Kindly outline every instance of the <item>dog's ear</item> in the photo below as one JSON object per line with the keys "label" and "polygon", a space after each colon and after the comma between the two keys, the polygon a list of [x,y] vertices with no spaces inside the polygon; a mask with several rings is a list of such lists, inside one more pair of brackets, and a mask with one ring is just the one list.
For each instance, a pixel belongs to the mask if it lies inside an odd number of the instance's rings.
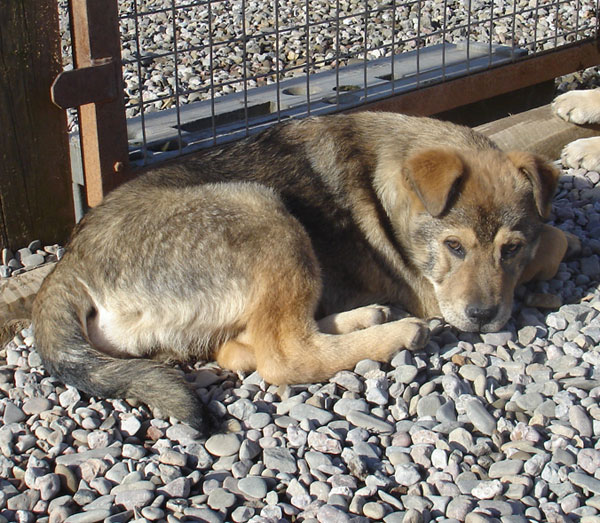
{"label": "dog's ear", "polygon": [[465,169],[464,163],[456,152],[448,149],[431,149],[415,153],[407,161],[407,172],[408,178],[415,192],[428,212],[435,217],[441,215],[447,208],[449,202]]}
{"label": "dog's ear", "polygon": [[533,194],[537,209],[542,218],[548,218],[551,210],[551,203],[557,186],[558,180],[560,174],[558,170],[540,157],[529,153],[518,151],[508,152],[508,156],[514,165],[524,174],[531,184],[533,188]]}

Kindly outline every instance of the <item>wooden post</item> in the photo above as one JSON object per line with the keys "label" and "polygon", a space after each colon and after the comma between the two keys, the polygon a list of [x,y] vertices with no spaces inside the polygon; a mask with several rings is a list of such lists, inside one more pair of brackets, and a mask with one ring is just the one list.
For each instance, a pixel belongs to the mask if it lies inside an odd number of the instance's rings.
{"label": "wooden post", "polygon": [[114,99],[84,104],[79,107],[79,117],[83,163],[87,200],[88,205],[92,207],[99,204],[106,193],[129,179],[131,175],[129,170],[127,128],[123,95],[123,83],[121,67],[120,35],[118,21],[118,0],[70,0],[73,28],[74,58],[76,69],[93,67],[109,61],[119,66],[114,68],[113,82],[116,87],[114,91]]}
{"label": "wooden post", "polygon": [[74,215],[66,113],[51,103],[50,86],[61,70],[61,47],[56,0],[4,0],[0,20],[0,247],[19,248],[36,238],[47,244],[66,241],[74,224]]}

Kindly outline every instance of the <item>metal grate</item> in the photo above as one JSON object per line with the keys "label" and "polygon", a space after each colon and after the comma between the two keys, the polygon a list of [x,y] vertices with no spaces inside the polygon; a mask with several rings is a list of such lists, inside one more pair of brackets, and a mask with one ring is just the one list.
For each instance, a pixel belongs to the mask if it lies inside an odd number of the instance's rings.
{"label": "metal grate", "polygon": [[140,165],[243,136],[283,118],[303,116],[350,108],[394,94],[456,77],[595,37],[598,33],[597,0],[290,0],[119,0],[119,11],[131,161]]}

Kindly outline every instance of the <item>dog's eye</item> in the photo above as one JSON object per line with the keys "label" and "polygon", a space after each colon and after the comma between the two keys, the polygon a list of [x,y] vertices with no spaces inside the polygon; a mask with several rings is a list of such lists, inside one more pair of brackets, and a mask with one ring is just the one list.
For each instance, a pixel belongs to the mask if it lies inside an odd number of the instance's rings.
{"label": "dog's eye", "polygon": [[453,254],[461,258],[463,258],[465,254],[465,253],[464,249],[462,245],[458,240],[454,239],[447,239],[444,243],[446,246],[451,252]]}
{"label": "dog's eye", "polygon": [[523,245],[519,243],[510,243],[502,246],[501,253],[502,259],[509,259],[515,256],[519,252]]}

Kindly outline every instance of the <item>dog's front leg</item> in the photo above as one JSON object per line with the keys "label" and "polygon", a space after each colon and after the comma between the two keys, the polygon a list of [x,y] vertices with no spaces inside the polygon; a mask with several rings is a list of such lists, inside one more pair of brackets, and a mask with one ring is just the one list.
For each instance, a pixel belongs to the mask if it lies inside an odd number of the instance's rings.
{"label": "dog's front leg", "polygon": [[525,283],[532,280],[547,280],[553,278],[556,274],[560,264],[567,255],[573,255],[580,251],[581,247],[579,239],[574,235],[549,225],[544,225],[540,237],[539,245],[535,256],[524,270],[519,280],[519,283]]}
{"label": "dog's front leg", "polygon": [[320,332],[331,334],[345,334],[388,322],[392,319],[400,319],[394,318],[390,307],[378,305],[369,305],[363,307],[329,315],[317,321]]}
{"label": "dog's front leg", "polygon": [[[299,317],[291,317],[288,322],[261,322],[262,328],[257,330],[250,325],[237,339],[228,341],[217,351],[216,359],[224,367],[236,371],[251,371],[256,369],[267,382],[277,384],[321,382],[328,379],[340,370],[351,370],[362,359],[370,359],[387,362],[398,349],[416,350],[422,348],[429,340],[429,330],[425,321],[412,317],[370,326],[342,334],[327,334],[319,331],[315,320]],[[358,326],[356,322],[347,322],[343,327]],[[361,316],[364,311],[352,316]]]}
{"label": "dog's front leg", "polygon": [[314,329],[300,336],[292,336],[281,341],[279,349],[268,353],[256,351],[257,369],[266,381],[274,383],[302,383],[323,381],[328,379],[340,370],[353,369],[358,362],[364,359],[371,359],[379,361],[388,361],[398,349],[419,350],[429,341],[429,330],[425,322],[412,316],[404,319],[381,324],[344,334],[324,334]]}

